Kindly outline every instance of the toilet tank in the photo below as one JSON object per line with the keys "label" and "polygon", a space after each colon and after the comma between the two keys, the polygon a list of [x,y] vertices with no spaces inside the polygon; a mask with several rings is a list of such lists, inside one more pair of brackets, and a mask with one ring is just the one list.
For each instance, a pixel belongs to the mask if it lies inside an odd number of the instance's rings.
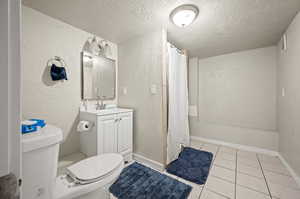
{"label": "toilet tank", "polygon": [[52,199],[55,182],[57,171],[58,158],[59,148],[59,144],[62,140],[63,136],[62,134],[62,130],[56,127],[51,125],[47,125],[38,132],[29,134],[22,135],[22,177],[23,181],[22,186],[22,199]]}

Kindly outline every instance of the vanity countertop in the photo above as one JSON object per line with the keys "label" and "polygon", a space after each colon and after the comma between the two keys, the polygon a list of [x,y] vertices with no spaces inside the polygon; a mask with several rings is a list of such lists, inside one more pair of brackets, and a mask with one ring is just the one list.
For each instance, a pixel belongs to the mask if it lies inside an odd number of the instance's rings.
{"label": "vanity countertop", "polygon": [[133,112],[133,109],[121,108],[113,108],[109,109],[105,109],[101,110],[91,109],[86,110],[82,109],[79,111],[82,113],[92,114],[100,116],[103,115],[117,114],[120,113]]}

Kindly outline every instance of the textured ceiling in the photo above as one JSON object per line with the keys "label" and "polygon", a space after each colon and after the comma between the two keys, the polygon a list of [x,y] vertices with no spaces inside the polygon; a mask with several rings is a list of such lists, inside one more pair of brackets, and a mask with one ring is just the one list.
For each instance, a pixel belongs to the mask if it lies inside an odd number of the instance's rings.
{"label": "textured ceiling", "polygon": [[[77,27],[117,43],[123,42],[135,36],[164,27],[168,30],[169,40],[179,47],[187,49],[192,56],[207,57],[243,50],[268,46],[276,43],[293,18],[300,9],[300,0],[87,0],[86,0],[23,0],[24,4],[39,11]],[[185,3],[192,3],[197,5],[200,9],[200,13],[196,21],[191,25],[183,29],[176,27],[169,22],[169,14],[173,8]]]}

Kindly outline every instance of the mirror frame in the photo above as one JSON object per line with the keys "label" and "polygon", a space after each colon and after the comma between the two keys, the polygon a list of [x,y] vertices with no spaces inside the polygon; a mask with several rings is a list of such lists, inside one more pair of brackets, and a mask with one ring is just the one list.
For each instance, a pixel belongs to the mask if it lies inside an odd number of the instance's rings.
{"label": "mirror frame", "polygon": [[117,72],[116,67],[116,60],[114,59],[109,58],[103,55],[94,55],[91,53],[86,51],[82,51],[81,54],[81,99],[84,100],[97,100],[97,98],[84,98],[84,64],[83,57],[86,55],[91,57],[95,57],[95,56],[110,60],[114,62],[114,73],[115,71],[114,80],[114,93],[112,97],[106,98],[100,98],[102,97],[98,98],[103,101],[110,100],[114,100],[116,97],[116,89],[117,85],[116,78]]}

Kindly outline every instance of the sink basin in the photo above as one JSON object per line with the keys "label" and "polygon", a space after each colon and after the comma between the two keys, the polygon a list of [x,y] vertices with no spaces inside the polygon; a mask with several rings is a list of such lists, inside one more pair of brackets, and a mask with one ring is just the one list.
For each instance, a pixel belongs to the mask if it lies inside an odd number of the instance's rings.
{"label": "sink basin", "polygon": [[82,108],[80,111],[82,113],[86,113],[98,115],[104,115],[113,114],[120,113],[131,112],[132,110],[133,109],[119,108],[113,108],[100,110],[92,109],[88,109],[86,110]]}

